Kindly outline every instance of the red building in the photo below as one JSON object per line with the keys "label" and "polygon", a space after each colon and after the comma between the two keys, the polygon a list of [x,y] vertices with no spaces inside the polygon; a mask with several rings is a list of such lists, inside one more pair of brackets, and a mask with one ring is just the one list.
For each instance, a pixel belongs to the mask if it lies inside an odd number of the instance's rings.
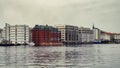
{"label": "red building", "polygon": [[35,44],[36,45],[44,46],[47,45],[47,46],[52,45],[61,45],[60,38],[60,32],[58,31],[59,30],[51,26],[45,25],[36,25],[32,30],[32,40]]}

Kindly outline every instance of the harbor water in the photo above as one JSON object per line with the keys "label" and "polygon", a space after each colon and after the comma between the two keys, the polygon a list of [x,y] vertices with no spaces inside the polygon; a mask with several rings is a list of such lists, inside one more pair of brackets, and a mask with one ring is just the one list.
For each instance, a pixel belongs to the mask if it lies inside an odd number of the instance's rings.
{"label": "harbor water", "polygon": [[1,46],[0,49],[0,68],[120,68],[120,44],[95,44],[93,45],[89,44],[91,45],[87,45],[71,46],[55,46],[43,47],[25,46],[5,46],[7,47]]}

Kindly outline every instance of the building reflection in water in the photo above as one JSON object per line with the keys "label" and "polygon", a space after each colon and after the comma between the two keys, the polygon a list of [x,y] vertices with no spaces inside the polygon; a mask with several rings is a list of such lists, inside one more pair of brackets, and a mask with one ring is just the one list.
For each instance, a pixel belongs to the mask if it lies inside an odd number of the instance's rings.
{"label": "building reflection in water", "polygon": [[99,49],[102,47],[96,46],[87,46],[83,45],[85,46],[73,47],[64,47],[66,46],[58,47],[38,47],[22,46],[6,47],[0,47],[1,48],[0,53],[1,53],[0,58],[1,63],[0,61],[0,63],[1,67],[0,68],[79,68],[89,67],[93,67],[97,64],[102,63],[104,63],[104,60],[101,53],[102,50]]}
{"label": "building reflection in water", "polygon": [[33,52],[30,53],[30,55],[32,55],[29,59],[29,67],[33,68],[36,67],[40,67],[43,68],[41,67],[46,68],[52,68],[57,67],[55,66],[59,64],[63,64],[63,63],[65,59],[65,48],[61,47],[38,47],[34,49]]}
{"label": "building reflection in water", "polygon": [[95,59],[95,51],[94,46],[93,48],[92,46],[88,48],[84,47],[39,47],[33,50],[30,55],[32,55],[31,59],[30,57],[29,60],[29,67],[33,68],[36,67],[51,68],[63,68],[61,67],[66,68],[71,68],[69,67],[77,68],[86,66],[88,67],[94,65]]}
{"label": "building reflection in water", "polygon": [[[4,60],[0,61],[3,62],[4,66],[3,64],[3,68],[28,68],[27,64],[26,60],[27,62],[27,56],[26,51],[27,53],[26,48],[27,47],[16,47],[18,46],[11,47],[7,46],[9,47],[5,47],[4,52],[4,56],[3,54]],[[0,67],[2,68],[2,66]],[[0,58],[0,60],[1,60],[1,59]],[[5,62],[4,63],[4,61],[5,61]]]}

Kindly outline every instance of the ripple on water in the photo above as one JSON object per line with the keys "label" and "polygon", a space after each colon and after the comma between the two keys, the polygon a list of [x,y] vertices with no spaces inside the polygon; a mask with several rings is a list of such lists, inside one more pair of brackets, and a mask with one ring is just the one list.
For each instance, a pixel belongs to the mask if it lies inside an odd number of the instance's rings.
{"label": "ripple on water", "polygon": [[107,44],[105,45],[85,45],[74,47],[67,47],[63,46],[59,47],[38,47],[22,46],[4,47],[0,47],[0,66],[1,66],[0,68],[119,68],[120,66],[120,45],[118,44]]}

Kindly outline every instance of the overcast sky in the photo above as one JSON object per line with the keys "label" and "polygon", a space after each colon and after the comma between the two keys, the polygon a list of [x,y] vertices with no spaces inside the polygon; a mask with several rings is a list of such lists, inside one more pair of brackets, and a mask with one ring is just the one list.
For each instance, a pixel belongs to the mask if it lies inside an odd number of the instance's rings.
{"label": "overcast sky", "polygon": [[88,27],[92,27],[93,24],[97,27],[105,31],[112,32],[120,32],[120,0],[0,0],[0,27],[3,28],[6,22],[12,25],[19,24],[26,24],[31,26],[32,27],[36,24],[40,24],[38,25],[44,24],[42,25],[46,24],[50,25],[65,24],[76,25],[80,27],[81,26]]}

